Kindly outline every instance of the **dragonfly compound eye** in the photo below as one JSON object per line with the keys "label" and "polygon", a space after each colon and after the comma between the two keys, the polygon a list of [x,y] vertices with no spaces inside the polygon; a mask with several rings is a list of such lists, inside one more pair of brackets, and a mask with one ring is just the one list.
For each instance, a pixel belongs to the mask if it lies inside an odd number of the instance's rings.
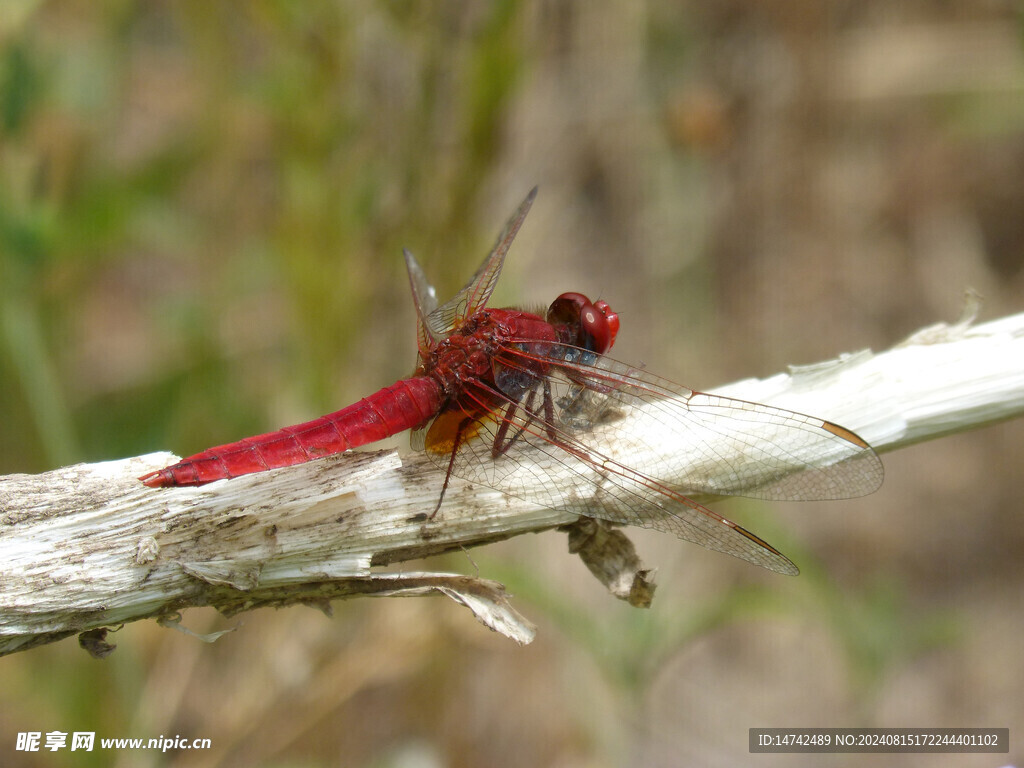
{"label": "dragonfly compound eye", "polygon": [[547,313],[547,319],[549,323],[578,329],[575,338],[571,343],[591,351],[602,354],[612,347],[619,327],[618,315],[611,311],[607,303],[603,301],[594,304],[585,295],[578,293],[563,293],[552,304]]}
{"label": "dragonfly compound eye", "polygon": [[613,311],[607,302],[603,300],[598,300],[593,306],[605,316],[610,335],[610,339],[605,350],[610,349],[613,345],[620,327],[619,315]]}

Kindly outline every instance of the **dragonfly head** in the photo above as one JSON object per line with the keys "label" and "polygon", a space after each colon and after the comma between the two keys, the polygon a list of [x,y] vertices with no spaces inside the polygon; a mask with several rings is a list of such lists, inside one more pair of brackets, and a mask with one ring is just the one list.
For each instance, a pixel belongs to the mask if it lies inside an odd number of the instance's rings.
{"label": "dragonfly head", "polygon": [[555,326],[568,331],[566,342],[600,354],[607,352],[613,345],[620,326],[618,314],[612,311],[607,302],[600,300],[592,303],[585,295],[578,293],[563,293],[551,305],[547,313],[546,321]]}

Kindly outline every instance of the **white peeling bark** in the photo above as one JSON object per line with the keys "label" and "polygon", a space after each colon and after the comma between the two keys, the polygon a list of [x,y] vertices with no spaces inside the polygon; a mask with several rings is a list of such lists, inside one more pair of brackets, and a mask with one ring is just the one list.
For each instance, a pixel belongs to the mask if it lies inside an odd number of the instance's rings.
{"label": "white peeling bark", "polygon": [[[326,608],[338,597],[444,594],[469,607],[484,624],[524,644],[533,638],[533,627],[509,606],[500,583],[455,574],[385,573],[372,568],[574,523],[577,516],[554,509],[542,509],[454,477],[440,512],[430,519],[444,477],[423,455],[400,456],[394,452],[352,452],[301,465],[192,488],[150,489],[136,478],[178,460],[168,453],[68,467],[39,475],[13,475],[0,478],[0,655],[75,635],[90,652],[100,656],[109,651],[101,629],[152,616],[170,622],[183,607],[211,605],[228,615],[258,607],[303,603]],[[866,351],[762,380],[747,380],[717,389],[717,393],[814,414],[854,430],[880,451],[1024,414],[1024,313],[981,325],[934,326],[879,355]],[[627,538],[603,535],[587,525],[573,530],[572,547],[614,594],[639,606],[650,602],[652,587]]]}
{"label": "white peeling bark", "polygon": [[876,354],[866,350],[816,365],[794,367],[790,372],[761,380],[746,380],[716,389],[715,393],[751,400],[818,416],[854,430],[880,453],[1024,415],[1024,313],[973,326],[977,299],[969,294],[963,318],[955,324],[940,323],[920,330],[887,351]]}

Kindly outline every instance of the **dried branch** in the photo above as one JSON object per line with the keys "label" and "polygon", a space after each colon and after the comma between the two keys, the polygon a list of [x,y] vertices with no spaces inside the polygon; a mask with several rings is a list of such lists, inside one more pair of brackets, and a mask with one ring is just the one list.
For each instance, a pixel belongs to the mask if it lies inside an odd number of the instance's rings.
{"label": "dried branch", "polygon": [[[440,492],[442,474],[421,454],[400,457],[396,452],[352,452],[302,465],[193,488],[149,489],[136,478],[178,459],[167,453],[67,467],[43,474],[0,477],[0,655],[75,635],[98,656],[111,650],[101,629],[153,616],[170,622],[187,606],[212,606],[229,615],[259,607],[303,603],[329,609],[329,601],[338,597],[444,594],[469,607],[484,624],[524,644],[533,638],[533,627],[509,606],[501,584],[456,574],[382,573],[372,568],[576,523],[577,516],[555,509],[543,509],[454,478],[440,513],[430,518]],[[881,451],[1024,414],[1024,313],[974,327],[970,321],[928,328],[883,354],[863,352],[763,380],[747,380],[717,389],[717,393],[814,414],[853,429]],[[653,588],[630,543],[619,533],[585,523],[572,530],[572,547],[614,594],[637,605],[648,604]]]}

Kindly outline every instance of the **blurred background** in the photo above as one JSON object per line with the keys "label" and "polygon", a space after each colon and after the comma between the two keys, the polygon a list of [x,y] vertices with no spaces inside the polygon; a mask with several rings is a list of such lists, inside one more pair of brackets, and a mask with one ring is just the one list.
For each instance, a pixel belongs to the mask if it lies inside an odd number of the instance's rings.
{"label": "blurred background", "polygon": [[[968,286],[984,296],[981,320],[1024,310],[1024,26],[1015,2],[735,2],[379,2],[2,0],[0,37],[0,473],[29,472],[162,450],[184,454],[330,412],[411,372],[415,357],[414,319],[400,248],[414,250],[444,300],[468,279],[527,190],[541,191],[509,258],[493,303],[542,307],[568,289],[607,299],[623,318],[615,356],[701,390],[868,347],[881,351],[926,324],[957,319]],[[717,505],[787,553],[804,571],[786,579],[651,531],[631,532],[660,586],[651,610],[634,610],[607,596],[554,531],[408,567],[461,571],[503,580],[539,634],[525,649],[491,633],[443,598],[335,603],[333,619],[301,607],[226,620],[206,610],[186,611],[183,624],[200,633],[238,627],[211,646],[148,621],[111,635],[119,649],[103,662],[88,658],[74,640],[0,659],[0,748],[5,766],[589,766],[878,765],[877,756],[747,755],[747,728],[763,726],[1010,726],[1011,755],[887,755],[886,766],[992,766],[1024,762],[1024,607],[1020,473],[1024,426],[1019,420],[886,455],[886,485],[869,499],[830,503]],[[15,753],[17,731],[96,731],[97,736],[211,738],[209,752]]]}

